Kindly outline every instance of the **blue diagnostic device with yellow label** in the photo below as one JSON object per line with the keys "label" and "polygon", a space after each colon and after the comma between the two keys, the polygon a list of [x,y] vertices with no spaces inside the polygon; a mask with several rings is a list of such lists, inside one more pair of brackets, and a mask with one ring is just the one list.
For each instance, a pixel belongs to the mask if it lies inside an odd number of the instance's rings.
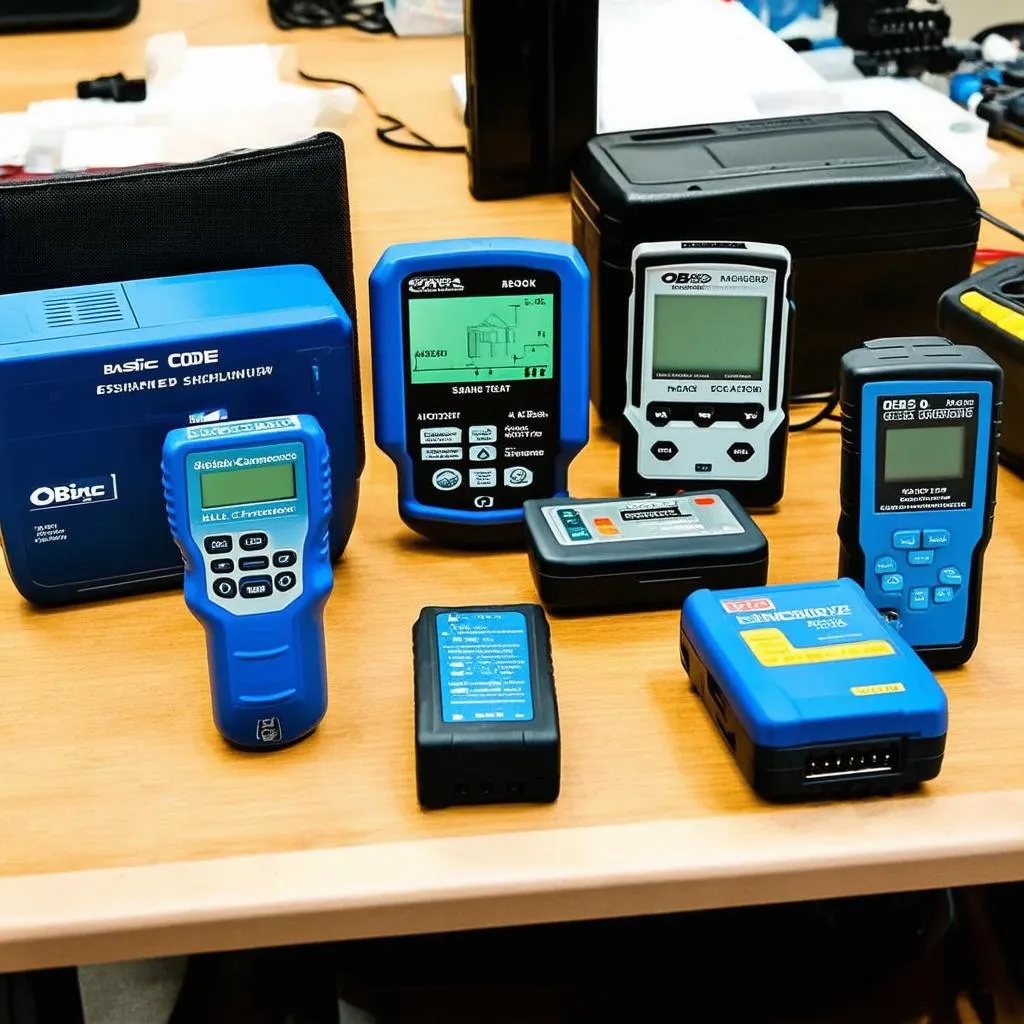
{"label": "blue diagnostic device with yellow label", "polygon": [[501,546],[523,541],[523,501],[566,494],[568,466],[588,438],[589,271],[576,249],[565,243],[513,238],[484,238],[395,245],[384,251],[370,278],[374,405],[377,445],[397,464],[399,513],[409,527],[435,541],[462,546]]}
{"label": "blue diagnostic device with yellow label", "polygon": [[681,657],[691,682],[751,786],[762,796],[774,800],[813,799],[896,791],[936,777],[941,769],[947,729],[947,700],[938,682],[913,649],[886,623],[854,580],[841,580],[693,593],[684,603],[681,618]]}
{"label": "blue diagnostic device with yellow label", "polygon": [[967,661],[976,647],[979,627],[983,557],[991,535],[994,512],[1003,375],[999,365],[977,347],[955,345],[943,338],[878,339],[846,354],[841,363],[842,454],[839,574],[859,581],[872,602],[932,668],[954,667]]}
{"label": "blue diagnostic device with yellow label", "polygon": [[186,603],[206,631],[214,716],[217,727],[226,740],[242,748],[267,749],[294,742],[314,730],[326,712],[327,692],[323,608],[333,586],[328,531],[332,505],[330,461],[325,435],[314,417],[299,415],[192,426],[169,432],[163,449],[163,478],[169,524],[185,563],[184,591]]}

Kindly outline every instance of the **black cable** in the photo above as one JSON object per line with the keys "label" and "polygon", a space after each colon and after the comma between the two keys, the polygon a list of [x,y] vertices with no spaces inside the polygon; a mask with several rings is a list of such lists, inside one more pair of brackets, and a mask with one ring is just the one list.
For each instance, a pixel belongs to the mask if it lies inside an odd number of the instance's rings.
{"label": "black cable", "polygon": [[279,29],[306,28],[351,27],[372,34],[386,34],[394,31],[384,15],[384,5],[380,2],[366,2],[362,0],[268,0],[272,20]]}
{"label": "black cable", "polygon": [[[383,113],[363,88],[354,82],[337,78],[314,76],[298,70],[299,78],[309,82],[345,86],[351,88],[362,97],[378,120],[385,123],[376,128],[376,135],[383,143],[400,149],[424,152],[453,153],[466,153],[465,145],[437,145],[392,115]],[[412,142],[394,138],[393,134],[403,130],[417,142]]]}
{"label": "black cable", "polygon": [[838,386],[828,397],[823,408],[807,419],[797,423],[790,423],[790,432],[799,432],[808,430],[827,419],[834,419],[833,414],[839,403],[839,391]]}
{"label": "black cable", "polygon": [[982,219],[1019,240],[1024,242],[1024,231],[1021,230],[982,209],[978,211]]}

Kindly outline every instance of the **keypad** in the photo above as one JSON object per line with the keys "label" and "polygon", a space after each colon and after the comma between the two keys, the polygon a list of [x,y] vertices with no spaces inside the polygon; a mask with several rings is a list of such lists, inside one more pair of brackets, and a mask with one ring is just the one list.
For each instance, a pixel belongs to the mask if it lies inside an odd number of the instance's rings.
{"label": "keypad", "polygon": [[[202,545],[205,551],[218,556],[205,559],[210,578],[210,593],[224,601],[253,602],[252,612],[257,610],[258,602],[279,593],[286,593],[298,587],[299,552],[293,549],[271,550],[271,540],[267,533],[254,531],[238,535],[220,535],[204,538]],[[241,551],[259,551],[259,554],[240,554],[236,559],[219,556],[220,551],[237,549]],[[234,609],[241,611],[242,605],[233,602]]]}
{"label": "keypad", "polygon": [[950,604],[957,599],[964,582],[963,572],[960,568],[947,562],[937,562],[937,553],[951,544],[950,531],[943,529],[899,530],[890,535],[892,552],[875,557],[872,564],[879,589],[887,595],[902,596],[909,611],[926,611],[934,605]]}
{"label": "keypad", "polygon": [[[513,491],[533,486],[536,474],[535,470],[527,466],[516,464],[499,467],[495,464],[502,460],[502,449],[499,443],[499,428],[494,423],[472,424],[465,428],[425,428],[420,431],[420,457],[421,461],[445,463],[432,473],[430,480],[434,489],[441,493],[458,491],[465,483],[472,491],[491,490],[500,487]],[[472,502],[474,508],[482,509],[494,507],[495,495],[474,495]],[[511,448],[526,443],[526,437],[510,433],[506,439]],[[459,447],[443,447],[442,442],[463,445]]]}

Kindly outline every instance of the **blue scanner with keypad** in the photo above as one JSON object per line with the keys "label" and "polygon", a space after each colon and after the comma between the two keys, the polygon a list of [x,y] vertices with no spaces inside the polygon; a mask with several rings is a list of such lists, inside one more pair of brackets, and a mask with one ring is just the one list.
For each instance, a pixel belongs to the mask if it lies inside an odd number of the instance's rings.
{"label": "blue scanner with keypad", "polygon": [[199,425],[169,432],[163,448],[163,483],[170,530],[185,562],[184,593],[187,605],[205,629],[214,716],[217,727],[227,741],[244,748],[269,749],[293,742],[313,731],[327,710],[327,693],[323,609],[333,584],[328,537],[332,502],[330,457],[324,432],[314,417],[303,415]]}
{"label": "blue scanner with keypad", "polygon": [[1004,376],[999,366],[978,348],[955,345],[943,338],[878,339],[846,354],[841,365],[842,454],[839,575],[860,581],[870,600],[933,669],[961,665],[973,654],[978,638],[983,557],[991,535],[994,514],[998,440]]}

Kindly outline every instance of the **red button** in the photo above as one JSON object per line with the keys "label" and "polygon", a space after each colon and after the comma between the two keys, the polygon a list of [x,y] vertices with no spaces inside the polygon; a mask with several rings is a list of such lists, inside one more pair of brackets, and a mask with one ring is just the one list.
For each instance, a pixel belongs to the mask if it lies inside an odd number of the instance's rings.
{"label": "red button", "polygon": [[613,525],[611,519],[607,517],[596,517],[593,521],[596,526],[609,526]]}
{"label": "red button", "polygon": [[716,499],[711,496],[706,496],[702,497],[698,497],[693,500],[696,505],[701,505],[705,506],[714,504]]}

